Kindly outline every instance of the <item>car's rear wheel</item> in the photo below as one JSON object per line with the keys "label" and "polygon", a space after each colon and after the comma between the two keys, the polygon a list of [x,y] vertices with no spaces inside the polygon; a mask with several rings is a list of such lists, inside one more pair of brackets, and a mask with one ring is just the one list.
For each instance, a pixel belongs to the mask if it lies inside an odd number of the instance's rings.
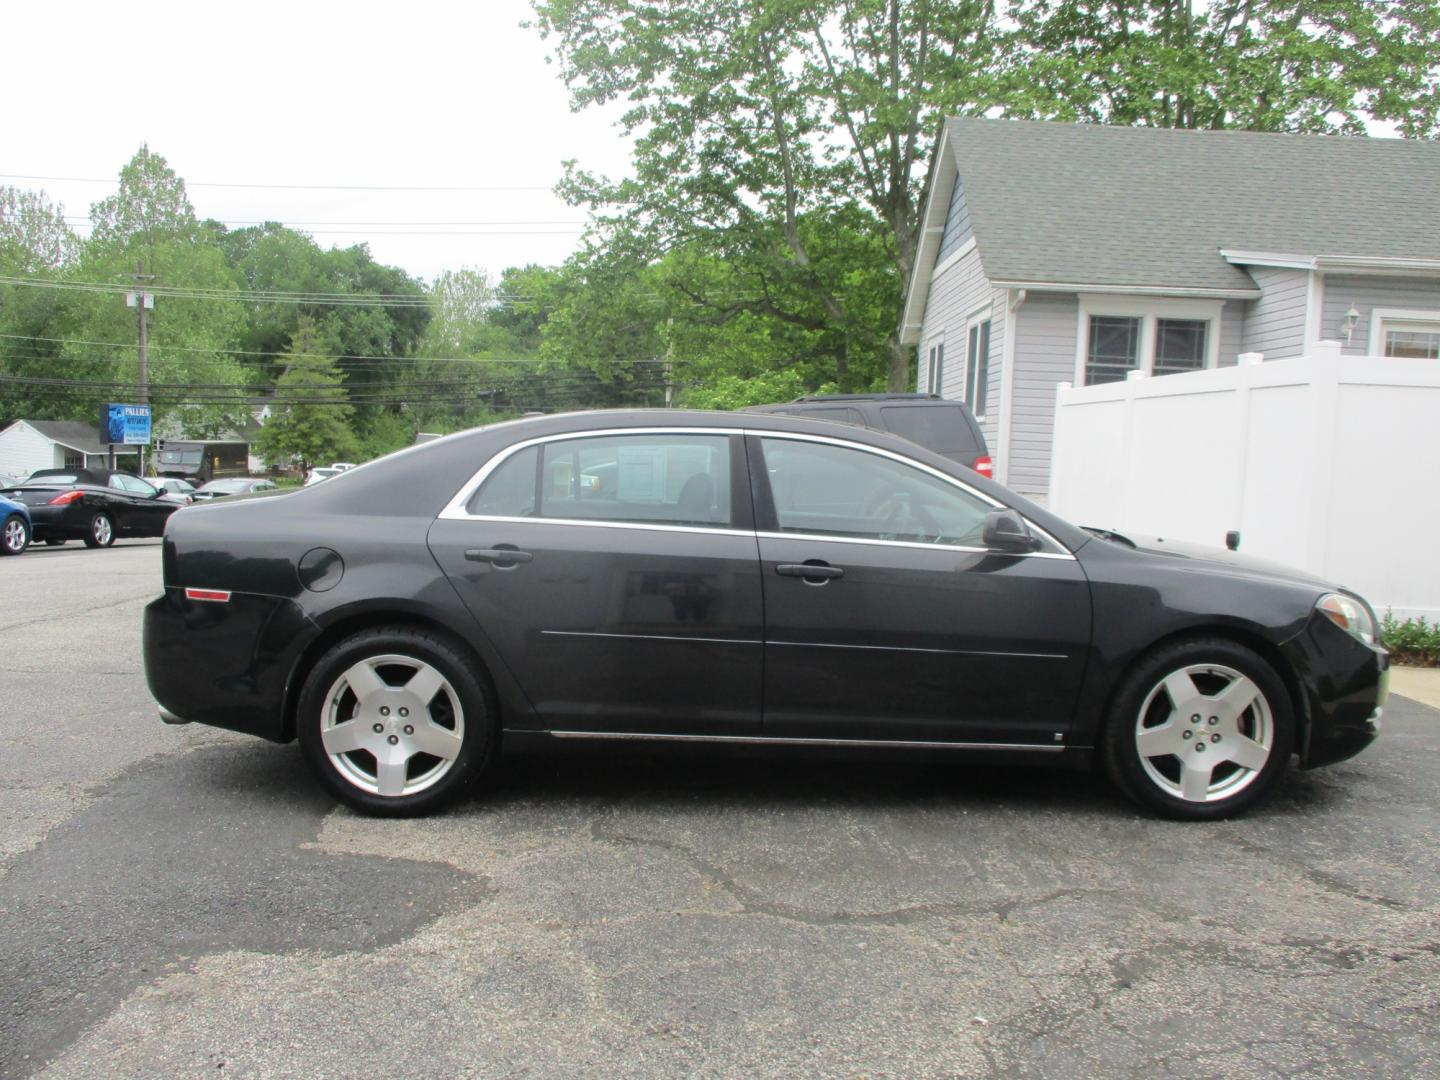
{"label": "car's rear wheel", "polygon": [[114,542],[115,538],[113,522],[107,514],[100,512],[94,515],[90,520],[84,540],[85,546],[91,548],[110,547]]}
{"label": "car's rear wheel", "polygon": [[7,555],[18,555],[24,552],[30,543],[30,529],[26,520],[17,513],[8,517],[0,529],[0,554]]}
{"label": "car's rear wheel", "polygon": [[1239,813],[1262,800],[1287,769],[1293,746],[1295,722],[1289,694],[1271,666],[1251,649],[1223,638],[1179,641],[1149,654],[1130,671],[1118,689],[1103,732],[1102,760],[1113,781],[1133,799],[1165,815],[1182,819],[1213,820]]}
{"label": "car's rear wheel", "polygon": [[489,764],[498,743],[497,711],[487,685],[461,650],[443,637],[411,627],[396,626],[366,630],[345,639],[323,655],[306,680],[298,705],[297,732],[308,762],[328,789],[344,803],[365,813],[396,816],[422,814],[438,808],[470,788]]}

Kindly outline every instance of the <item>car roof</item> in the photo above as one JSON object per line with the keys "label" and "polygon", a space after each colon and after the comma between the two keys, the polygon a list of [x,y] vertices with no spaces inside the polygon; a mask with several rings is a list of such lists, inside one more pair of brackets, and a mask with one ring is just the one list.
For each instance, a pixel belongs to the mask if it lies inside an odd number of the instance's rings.
{"label": "car roof", "polygon": [[64,476],[75,475],[77,483],[91,484],[98,486],[107,486],[109,478],[113,475],[120,475],[141,479],[133,473],[125,470],[113,470],[104,468],[82,467],[58,467],[38,470],[31,474],[26,483],[54,476]]}
{"label": "car roof", "polygon": [[1087,534],[1012,491],[902,437],[881,430],[792,415],[743,411],[728,412],[673,409],[619,409],[565,413],[515,419],[460,432],[407,448],[363,464],[319,484],[297,489],[284,498],[310,500],[317,508],[331,506],[340,512],[364,499],[381,500],[393,516],[433,514],[460,489],[482,463],[501,450],[526,440],[636,428],[696,430],[706,428],[815,435],[870,446],[900,454],[946,473],[1014,507],[1073,550],[1089,539]]}

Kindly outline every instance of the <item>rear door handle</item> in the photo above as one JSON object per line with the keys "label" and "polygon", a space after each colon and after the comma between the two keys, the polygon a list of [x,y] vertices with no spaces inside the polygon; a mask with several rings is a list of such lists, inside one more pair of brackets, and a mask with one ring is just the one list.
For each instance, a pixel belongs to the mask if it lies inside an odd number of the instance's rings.
{"label": "rear door handle", "polygon": [[822,562],[818,561],[800,564],[777,564],[774,571],[781,576],[802,578],[810,582],[821,583],[827,580],[840,578],[844,576],[844,569],[837,567],[831,566]]}
{"label": "rear door handle", "polygon": [[465,559],[469,561],[484,562],[500,566],[504,564],[513,565],[532,562],[533,553],[510,548],[499,547],[486,549],[467,549],[464,553]]}

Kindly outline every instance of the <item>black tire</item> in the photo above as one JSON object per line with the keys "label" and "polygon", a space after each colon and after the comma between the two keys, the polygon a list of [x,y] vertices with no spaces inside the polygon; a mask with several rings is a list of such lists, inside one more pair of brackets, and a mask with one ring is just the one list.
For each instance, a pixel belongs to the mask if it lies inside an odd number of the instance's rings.
{"label": "black tire", "polygon": [[[409,626],[387,626],[357,632],[323,654],[305,681],[297,707],[297,735],[309,765],[334,797],[359,812],[379,816],[413,816],[433,812],[472,789],[496,756],[499,740],[498,710],[487,679],[463,649],[441,635]],[[435,673],[424,678],[440,683],[428,697],[410,686],[425,671]],[[394,755],[382,766],[382,756]],[[439,751],[433,755],[419,745]]]}
{"label": "black tire", "polygon": [[87,548],[100,548],[112,546],[116,537],[113,522],[105,512],[97,512],[90,520],[83,541]]}
{"label": "black tire", "polygon": [[1108,776],[1130,798],[1162,815],[1180,820],[1216,820],[1243,812],[1265,799],[1288,767],[1295,740],[1294,706],[1282,680],[1266,661],[1249,648],[1222,637],[1177,641],[1147,654],[1124,676],[1116,691],[1102,731],[1100,757]]}
{"label": "black tire", "polygon": [[31,534],[29,524],[19,513],[8,516],[0,527],[0,556],[18,555],[23,553],[30,544]]}

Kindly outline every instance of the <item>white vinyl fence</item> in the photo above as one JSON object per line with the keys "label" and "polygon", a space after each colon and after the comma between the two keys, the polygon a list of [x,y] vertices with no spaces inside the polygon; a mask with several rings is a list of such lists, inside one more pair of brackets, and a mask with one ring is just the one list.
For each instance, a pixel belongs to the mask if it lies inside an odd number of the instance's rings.
{"label": "white vinyl fence", "polygon": [[1338,343],[1322,342],[1315,355],[1264,363],[1260,354],[1243,354],[1237,366],[1078,388],[1061,383],[1057,396],[1049,505],[1058,514],[1078,524],[1223,546],[1226,530],[1240,530],[1241,552],[1309,570],[1365,595],[1381,616],[1440,618],[1440,361],[1340,356]]}

